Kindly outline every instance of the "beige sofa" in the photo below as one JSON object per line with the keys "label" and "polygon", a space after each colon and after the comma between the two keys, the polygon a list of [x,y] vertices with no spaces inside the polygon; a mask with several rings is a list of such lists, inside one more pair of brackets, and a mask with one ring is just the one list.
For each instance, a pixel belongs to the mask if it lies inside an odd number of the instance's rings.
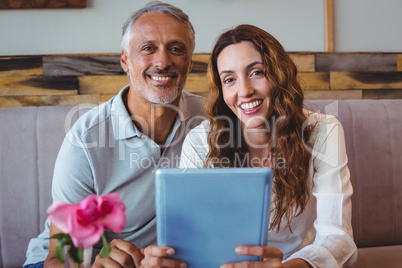
{"label": "beige sofa", "polygon": [[[344,126],[352,182],[354,187],[353,204],[353,223],[355,240],[359,248],[359,256],[355,267],[361,268],[380,267],[402,267],[402,100],[364,100],[334,101],[327,100],[323,101],[310,101],[308,105],[315,110],[336,115]],[[25,252],[30,238],[37,236],[43,229],[46,208],[51,204],[51,181],[55,159],[66,130],[81,112],[67,106],[48,106],[46,107],[21,107],[0,109],[0,252],[0,267],[10,268],[21,267],[25,260]]]}

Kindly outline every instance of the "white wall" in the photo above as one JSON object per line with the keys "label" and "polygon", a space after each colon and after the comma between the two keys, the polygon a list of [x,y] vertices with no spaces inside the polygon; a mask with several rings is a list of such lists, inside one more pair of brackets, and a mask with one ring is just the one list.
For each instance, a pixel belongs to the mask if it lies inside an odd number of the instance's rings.
{"label": "white wall", "polygon": [[[0,56],[12,55],[59,54],[90,53],[120,53],[121,28],[127,17],[135,10],[144,6],[148,0],[88,0],[88,8],[82,9],[0,10]],[[325,51],[325,24],[324,0],[164,0],[183,9],[190,17],[196,32],[196,52],[210,52],[216,38],[224,29],[242,23],[254,24],[266,30],[276,37],[288,51]],[[334,0],[335,20],[335,51],[369,51],[402,52],[402,0]]]}
{"label": "white wall", "polygon": [[402,0],[334,0],[334,19],[336,23],[334,27],[335,37],[335,51],[372,51],[395,52],[402,52]]}

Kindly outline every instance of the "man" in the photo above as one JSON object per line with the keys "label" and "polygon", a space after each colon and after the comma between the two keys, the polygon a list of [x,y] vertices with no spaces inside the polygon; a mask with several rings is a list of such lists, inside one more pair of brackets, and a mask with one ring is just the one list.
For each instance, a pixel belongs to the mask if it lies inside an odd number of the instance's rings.
{"label": "man", "polygon": [[[52,189],[53,200],[76,204],[90,194],[94,193],[101,195],[112,192],[119,193],[126,206],[127,223],[121,234],[110,232],[105,233],[113,250],[107,258],[96,257],[94,267],[139,267],[143,256],[139,249],[156,243],[155,211],[154,204],[154,172],[159,167],[177,167],[182,144],[185,134],[200,122],[202,112],[203,98],[182,91],[192,66],[192,55],[195,44],[194,30],[186,15],[180,9],[161,2],[151,2],[128,19],[123,28],[121,66],[130,78],[130,84],[124,88],[112,99],[83,115],[67,134],[56,161]],[[26,264],[39,263],[46,258],[45,267],[64,267],[62,263],[57,259],[54,248],[56,240],[47,238],[60,231],[47,220],[46,229],[38,238],[32,239],[28,248]],[[99,252],[101,245],[97,244],[93,248]]]}

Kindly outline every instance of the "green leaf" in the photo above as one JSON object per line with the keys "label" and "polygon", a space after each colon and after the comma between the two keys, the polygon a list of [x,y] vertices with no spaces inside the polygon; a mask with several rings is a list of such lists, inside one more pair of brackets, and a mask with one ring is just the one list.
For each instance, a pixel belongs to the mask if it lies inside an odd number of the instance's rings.
{"label": "green leaf", "polygon": [[102,238],[103,246],[102,250],[100,254],[100,258],[103,258],[108,257],[111,251],[111,248],[107,241],[105,234],[102,234]]}
{"label": "green leaf", "polygon": [[60,233],[56,234],[49,238],[52,239],[56,239],[60,240],[63,239],[67,239],[67,240],[71,237],[67,234],[63,233]]}
{"label": "green leaf", "polygon": [[81,248],[77,248],[73,245],[71,245],[68,254],[69,252],[69,256],[74,260],[74,262],[79,264],[83,262],[83,249]]}
{"label": "green leaf", "polygon": [[67,239],[64,237],[60,239],[59,239],[56,244],[55,247],[55,251],[56,255],[61,262],[64,263],[65,263],[65,261],[63,257],[63,248],[66,244],[67,243]]}

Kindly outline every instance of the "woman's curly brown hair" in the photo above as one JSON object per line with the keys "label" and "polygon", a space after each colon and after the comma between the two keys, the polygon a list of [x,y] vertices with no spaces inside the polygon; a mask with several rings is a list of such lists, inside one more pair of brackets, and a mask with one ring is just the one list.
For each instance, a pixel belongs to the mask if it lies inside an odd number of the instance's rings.
{"label": "woman's curly brown hair", "polygon": [[[224,48],[230,45],[246,41],[251,42],[262,57],[265,68],[265,75],[273,90],[272,100],[273,112],[272,117],[281,119],[276,121],[276,143],[271,150],[271,165],[274,175],[273,191],[274,195],[273,218],[270,228],[279,230],[282,220],[285,216],[289,229],[292,218],[302,213],[306,206],[310,190],[309,179],[309,167],[312,155],[304,146],[309,140],[313,130],[313,126],[305,127],[307,117],[303,111],[304,96],[297,75],[297,68],[282,46],[275,38],[265,31],[252,25],[240,25],[235,28],[225,32],[219,37],[211,54],[211,58],[208,67],[208,79],[210,90],[205,106],[205,111],[210,123],[210,131],[208,136],[209,153],[203,166],[226,167],[236,167],[235,158],[246,153],[247,151],[241,131],[226,131],[230,128],[234,130],[241,128],[239,119],[224,102],[221,83],[217,65],[217,58]],[[281,159],[285,160],[285,165],[275,166],[275,159]],[[229,159],[230,161],[219,161],[223,158]]]}

